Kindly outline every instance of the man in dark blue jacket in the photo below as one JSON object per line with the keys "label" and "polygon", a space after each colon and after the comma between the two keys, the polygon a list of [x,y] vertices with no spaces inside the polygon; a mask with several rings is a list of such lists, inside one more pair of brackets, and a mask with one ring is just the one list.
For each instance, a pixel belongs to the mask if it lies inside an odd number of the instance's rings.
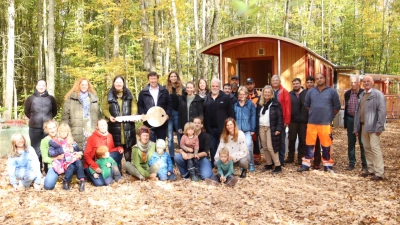
{"label": "man in dark blue jacket", "polygon": [[301,86],[301,80],[298,78],[296,78],[292,81],[293,89],[289,94],[291,99],[292,110],[291,113],[291,122],[289,126],[289,150],[287,160],[286,158],[285,163],[294,163],[294,158],[296,146],[296,139],[298,139],[298,150],[297,161],[300,166],[302,163],[302,157],[304,156],[305,148],[305,143],[306,133],[308,118],[308,112],[304,106],[305,97],[308,90],[304,90]]}
{"label": "man in dark blue jacket", "polygon": [[[170,96],[168,91],[165,87],[158,84],[158,80],[159,76],[156,72],[151,72],[147,75],[149,83],[140,93],[138,99],[138,114],[141,115],[146,114],[149,109],[154,106],[158,106],[164,109],[167,115],[167,119],[169,118],[172,112],[172,104]],[[155,143],[157,139],[161,139],[165,140],[167,134],[168,122],[166,122],[161,126],[152,128],[151,131],[150,140]],[[151,127],[147,122],[143,122],[146,126]]]}
{"label": "man in dark blue jacket", "polygon": [[210,148],[211,162],[214,166],[214,158],[217,150],[224,124],[225,120],[230,117],[235,118],[234,113],[233,107],[230,97],[220,90],[221,81],[214,78],[211,82],[211,92],[204,99],[204,104],[205,114],[204,112],[205,127],[207,132],[210,136]]}

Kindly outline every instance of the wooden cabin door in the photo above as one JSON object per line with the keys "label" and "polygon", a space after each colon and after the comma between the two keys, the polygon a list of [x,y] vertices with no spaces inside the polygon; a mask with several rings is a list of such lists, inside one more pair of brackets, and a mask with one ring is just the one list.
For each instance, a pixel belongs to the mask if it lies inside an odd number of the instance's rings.
{"label": "wooden cabin door", "polygon": [[270,83],[271,78],[273,70],[273,59],[262,59],[256,58],[258,59],[243,59],[239,60],[239,67],[240,85],[245,85],[246,79],[249,78],[253,78],[255,85],[256,88],[261,88]]}

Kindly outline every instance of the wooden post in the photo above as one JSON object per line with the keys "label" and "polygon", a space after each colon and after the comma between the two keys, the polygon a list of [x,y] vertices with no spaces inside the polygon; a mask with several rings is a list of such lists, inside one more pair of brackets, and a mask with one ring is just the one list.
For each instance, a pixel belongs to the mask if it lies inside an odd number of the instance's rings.
{"label": "wooden post", "polygon": [[220,65],[220,70],[219,74],[220,84],[221,88],[220,86],[221,90],[223,86],[222,77],[223,77],[222,72],[222,44],[220,44],[220,63],[219,61]]}
{"label": "wooden post", "polygon": [[280,77],[281,73],[281,65],[280,64],[281,56],[280,41],[279,39],[278,42],[278,74]]}

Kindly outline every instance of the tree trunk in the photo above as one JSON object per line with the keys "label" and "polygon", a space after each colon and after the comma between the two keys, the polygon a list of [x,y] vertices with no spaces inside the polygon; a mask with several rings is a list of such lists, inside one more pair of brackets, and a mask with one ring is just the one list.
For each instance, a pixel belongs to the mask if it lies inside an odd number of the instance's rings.
{"label": "tree trunk", "polygon": [[290,6],[290,0],[286,0],[285,9],[285,13],[284,30],[284,37],[289,37],[289,22]]}
{"label": "tree trunk", "polygon": [[[6,93],[7,71],[6,67],[7,63],[6,54],[7,56],[7,49],[6,38],[2,38],[2,47],[3,45],[2,52],[2,104],[4,107],[6,97]],[[2,37],[5,37],[5,32],[2,28]]]}
{"label": "tree trunk", "polygon": [[113,57],[114,59],[118,59],[119,57],[119,25],[115,25],[113,35]]}
{"label": "tree trunk", "polygon": [[324,0],[321,0],[321,56],[324,57],[325,57],[324,54]]}
{"label": "tree trunk", "polygon": [[47,27],[48,29],[47,12],[47,0],[43,0],[43,38],[43,46],[45,62],[45,69],[44,74],[46,74],[46,78],[49,70],[49,63],[48,44],[48,32]]}
{"label": "tree trunk", "polygon": [[8,41],[7,56],[7,71],[6,86],[5,101],[4,105],[7,109],[4,113],[4,118],[7,119],[11,119],[11,117],[13,105],[12,106],[13,101],[14,75],[14,62],[15,40],[15,9],[14,0],[8,0],[8,28],[7,37]]}
{"label": "tree trunk", "polygon": [[[213,32],[212,33],[212,42],[215,43],[218,39],[218,32],[216,32],[218,29],[219,10],[219,0],[214,0],[214,11],[213,22],[211,27],[211,31],[215,31]],[[219,57],[213,57],[213,72],[212,77],[222,78],[222,71],[219,71]]]}
{"label": "tree trunk", "polygon": [[39,79],[43,78],[43,25],[42,8],[43,10],[42,1],[44,0],[38,0],[38,26],[37,24],[38,30],[38,59],[37,64],[38,62],[37,69],[38,67],[37,75],[37,79]]}
{"label": "tree trunk", "polygon": [[[158,48],[159,42],[158,44],[159,28],[159,11],[157,8],[160,3],[160,1],[159,0],[155,0],[154,13],[154,34],[156,37],[154,41],[153,42],[152,56],[151,69],[152,71],[156,71],[156,64],[157,60]],[[163,73],[162,75],[164,75]]]}
{"label": "tree trunk", "polygon": [[194,80],[196,81],[200,78],[198,77],[201,73],[201,56],[198,52],[200,48],[199,40],[200,40],[198,25],[199,25],[198,20],[197,0],[194,0],[193,3],[194,24],[195,38],[195,46],[196,50],[194,52],[196,60],[196,72],[194,76]]}
{"label": "tree trunk", "polygon": [[105,42],[104,46],[105,50],[104,49],[105,53],[106,62],[109,63],[110,61],[110,56],[109,41],[110,41],[109,37],[110,23],[109,25],[108,12],[106,11],[104,12],[105,28]]}
{"label": "tree trunk", "polygon": [[182,76],[182,67],[180,57],[180,36],[178,20],[177,16],[175,0],[172,0],[172,13],[174,21],[175,31],[175,44],[176,60],[177,68],[179,76]]}
{"label": "tree trunk", "polygon": [[146,11],[148,7],[148,1],[146,0],[141,0],[140,6],[140,10],[142,11],[141,25],[142,31],[143,53],[143,70],[149,72],[151,71],[151,65],[152,57],[150,44],[148,22]]}
{"label": "tree trunk", "polygon": [[55,8],[54,4],[54,0],[49,0],[49,4],[48,25],[48,51],[49,69],[47,72],[47,90],[50,95],[54,95],[54,90],[55,85],[54,81],[55,75],[55,41],[54,20],[54,8]]}

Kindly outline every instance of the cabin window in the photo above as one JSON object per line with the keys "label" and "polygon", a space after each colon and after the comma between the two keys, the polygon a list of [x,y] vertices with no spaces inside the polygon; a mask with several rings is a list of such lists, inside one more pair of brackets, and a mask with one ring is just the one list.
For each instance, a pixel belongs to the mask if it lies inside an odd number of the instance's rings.
{"label": "cabin window", "polygon": [[259,48],[258,51],[258,55],[265,55],[265,53],[264,48]]}

